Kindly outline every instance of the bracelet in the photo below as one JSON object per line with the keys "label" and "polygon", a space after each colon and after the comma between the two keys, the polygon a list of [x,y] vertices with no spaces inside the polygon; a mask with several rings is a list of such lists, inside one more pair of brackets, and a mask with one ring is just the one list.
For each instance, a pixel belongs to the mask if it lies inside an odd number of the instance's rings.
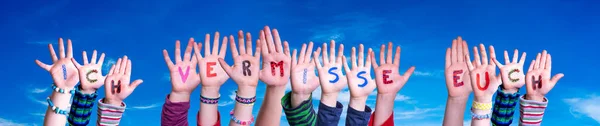
{"label": "bracelet", "polygon": [[218,102],[220,98],[220,93],[219,96],[216,98],[208,98],[201,95],[200,96],[201,103],[210,104],[218,104]]}
{"label": "bracelet", "polygon": [[238,119],[234,116],[234,110],[231,110],[230,112],[231,120],[237,124],[242,125],[248,125],[252,124],[254,120],[254,116],[252,116],[252,118],[248,121],[242,121]]}
{"label": "bracelet", "polygon": [[255,96],[251,98],[245,98],[241,97],[238,95],[237,94],[237,90],[236,93],[236,98],[235,98],[238,103],[246,104],[249,105],[247,104],[252,104],[252,105],[254,104],[256,100],[256,96]]}
{"label": "bracelet", "polygon": [[[53,82],[52,87],[52,89],[57,92],[60,93],[64,94],[65,93],[65,89],[58,88]],[[73,89],[69,91],[70,94],[74,94],[76,90],[74,89]]]}
{"label": "bracelet", "polygon": [[473,100],[472,108],[478,110],[491,110],[492,108],[492,104],[493,106],[492,102],[486,103],[482,103],[474,101]]}
{"label": "bracelet", "polygon": [[[67,116],[69,113],[69,111],[62,109],[61,109],[54,105],[50,98],[51,97],[47,97],[47,101],[50,108],[51,106],[51,108],[55,113],[56,114],[61,114]],[[67,107],[70,108],[70,107],[71,106]]]}
{"label": "bracelet", "polygon": [[479,120],[487,119],[491,118],[491,112],[481,115],[479,115],[475,113],[472,111],[471,110],[471,115],[472,119]]}

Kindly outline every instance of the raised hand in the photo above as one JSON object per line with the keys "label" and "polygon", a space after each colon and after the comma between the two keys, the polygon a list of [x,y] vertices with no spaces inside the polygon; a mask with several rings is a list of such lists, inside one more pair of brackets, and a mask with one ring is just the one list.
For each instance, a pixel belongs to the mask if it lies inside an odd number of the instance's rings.
{"label": "raised hand", "polygon": [[552,66],[551,56],[545,49],[542,54],[538,53],[536,59],[532,61],[526,76],[527,91],[525,99],[530,100],[534,100],[542,102],[545,96],[555,85],[564,75],[563,73],[559,73],[555,75],[551,78],[551,64]]}
{"label": "raised hand", "polygon": [[[365,102],[368,96],[376,87],[375,80],[373,80],[370,73],[371,69],[371,58],[365,58],[364,53],[364,47],[361,43],[359,46],[358,58],[357,62],[356,55],[356,48],[352,46],[351,59],[352,68],[351,70],[345,57],[342,57],[342,61],[344,64],[344,68],[346,72],[346,75],[350,92],[352,98],[364,100]],[[369,54],[372,53],[372,49],[369,49]],[[354,109],[359,109],[358,107]],[[365,62],[366,59],[366,64]]]}
{"label": "raised hand", "polygon": [[[344,49],[343,43],[339,46],[337,59],[335,55],[335,41],[331,40],[330,54],[328,54],[327,44],[325,42],[322,47],[323,51],[322,61],[319,62],[319,58],[320,52],[316,51],[313,57],[316,64],[322,91],[321,102],[327,105],[331,106],[335,106],[336,102],[337,96],[341,89],[347,85],[347,81],[346,77],[342,74],[342,57],[344,57],[343,51]],[[326,101],[325,97],[332,97]],[[322,66],[321,62],[324,64]]]}
{"label": "raised hand", "polygon": [[[179,40],[176,41],[175,48],[175,65],[169,56],[168,52],[165,48],[163,51],[163,56],[168,67],[170,72],[171,81],[172,89],[169,100],[176,102],[182,102],[189,101],[189,96],[193,91],[200,83],[200,76],[196,73],[196,68],[198,61],[195,53],[192,57],[192,49],[195,47],[202,46],[202,44],[197,44],[192,37],[190,38],[184,54],[183,61],[181,57],[180,42]],[[195,49],[198,51],[200,49]]]}
{"label": "raised hand", "polygon": [[257,41],[257,46],[255,54],[253,56],[252,45],[252,41],[250,33],[246,33],[246,40],[244,40],[244,33],[240,30],[238,33],[239,49],[236,45],[233,36],[230,36],[229,39],[232,56],[234,60],[234,66],[229,66],[222,57],[219,61],[220,64],[228,75],[240,86],[248,86],[256,88],[257,84],[258,84],[259,74],[258,72],[260,67],[260,50],[261,50],[259,41]]}
{"label": "raised hand", "polygon": [[389,41],[387,51],[387,58],[385,52],[385,45],[382,45],[380,49],[380,61],[381,65],[379,66],[376,61],[374,54],[374,52],[370,52],[370,56],[373,61],[373,67],[375,68],[376,82],[378,89],[378,94],[396,94],[406,83],[416,68],[413,66],[408,69],[402,76],[399,72],[400,58],[400,50],[401,52],[400,46],[396,46],[396,52],[392,63],[392,52],[393,44]]}
{"label": "raised hand", "polygon": [[471,79],[469,74],[469,70],[467,67],[466,59],[463,57],[469,55],[469,48],[466,41],[465,41],[459,36],[458,38],[453,40],[451,48],[447,48],[446,52],[445,69],[445,73],[446,85],[448,90],[448,94],[450,98],[462,98],[467,99],[472,90],[471,83]]}
{"label": "raised hand", "polygon": [[195,54],[198,60],[199,65],[200,69],[200,79],[201,77],[203,87],[213,87],[217,88],[224,84],[229,77],[221,66],[218,60],[225,58],[227,46],[227,37],[223,37],[223,41],[220,49],[218,48],[219,40],[219,36],[220,38],[219,32],[215,32],[213,47],[211,53],[210,44],[210,34],[206,34],[204,47],[205,47],[204,51],[205,53],[203,58],[200,54],[200,44],[196,45],[195,50]]}
{"label": "raised hand", "polygon": [[[297,50],[293,50],[292,63],[291,83],[292,89],[292,106],[294,107],[300,104],[302,101],[307,100],[310,95],[319,85],[319,80],[315,73],[315,67],[316,61],[311,58],[312,56],[313,42],[308,43],[308,50],[306,44],[303,44],[301,51],[299,56],[297,56]],[[315,51],[318,52],[321,50],[320,47]]]}
{"label": "raised hand", "polygon": [[82,80],[80,84],[81,86],[81,92],[88,94],[94,93],[97,90],[103,85],[104,85],[105,76],[102,76],[102,66],[104,59],[105,55],[103,52],[97,62],[97,52],[98,51],[94,50],[92,56],[92,58],[89,62],[88,59],[87,54],[84,50],[82,55],[83,55],[84,64],[82,67],[74,58],[70,58],[75,65],[78,70],[79,75],[79,79]]}
{"label": "raised hand", "polygon": [[105,98],[103,102],[114,105],[121,105],[123,100],[129,96],[135,89],[138,85],[139,86],[144,80],[138,79],[130,83],[131,70],[132,66],[131,60],[126,56],[117,60],[116,64],[112,65],[110,70],[106,77],[105,82]]}
{"label": "raised hand", "polygon": [[263,58],[263,68],[260,72],[259,79],[269,86],[283,86],[289,82],[291,63],[290,53],[289,46],[287,41],[283,42],[283,46],[277,30],[273,28],[273,34],[269,28],[270,27],[266,27],[260,31],[260,37],[259,41],[261,42],[260,47],[261,45],[261,51]]}
{"label": "raised hand", "polygon": [[73,58],[72,43],[70,39],[67,40],[67,50],[65,55],[64,43],[62,38],[59,38],[58,42],[59,46],[59,56],[58,58],[51,43],[48,46],[53,63],[52,65],[46,64],[36,59],[36,64],[50,73],[53,79],[54,83],[58,88],[70,90],[79,82],[78,71],[77,69],[71,60]]}
{"label": "raised hand", "polygon": [[[472,86],[474,90],[474,94],[475,98],[474,98],[476,102],[485,103],[491,102],[492,98],[498,87],[501,83],[501,80],[499,76],[496,76],[496,65],[493,63],[488,61],[487,53],[484,45],[480,44],[479,48],[481,51],[481,56],[476,46],[473,48],[474,52],[474,59],[475,63],[471,63],[469,55],[465,55],[467,62],[467,67],[469,68]],[[495,52],[493,51],[493,46],[490,46],[490,50],[492,50],[490,53],[491,59],[495,59]]]}
{"label": "raised hand", "polygon": [[[492,57],[492,61],[500,68],[500,71],[502,79],[502,86],[504,91],[510,93],[516,93],[525,83],[525,77],[523,69],[524,64],[526,56],[526,54],[524,51],[519,61],[517,61],[519,52],[516,48],[512,59],[512,62],[510,61],[508,52],[506,50],[504,51],[505,65],[501,64],[495,57]],[[489,48],[491,52],[495,52],[493,46]]]}

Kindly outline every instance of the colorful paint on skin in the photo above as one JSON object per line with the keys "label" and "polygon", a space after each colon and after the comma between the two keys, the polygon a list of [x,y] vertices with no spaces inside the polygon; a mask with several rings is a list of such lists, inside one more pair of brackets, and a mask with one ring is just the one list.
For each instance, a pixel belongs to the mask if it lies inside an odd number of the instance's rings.
{"label": "colorful paint on skin", "polygon": [[478,89],[483,91],[487,89],[488,88],[490,84],[489,74],[487,71],[485,74],[485,86],[481,87],[480,80],[480,74],[476,74],[476,78],[477,84]]}
{"label": "colorful paint on skin", "polygon": [[67,80],[67,73],[66,66],[64,63],[62,66],[63,76],[64,80]]}
{"label": "colorful paint on skin", "polygon": [[242,63],[243,73],[244,76],[252,76],[251,72],[249,68],[251,66],[250,61],[246,60],[245,59]]}
{"label": "colorful paint on skin", "polygon": [[185,73],[183,71],[181,67],[178,67],[178,71],[181,77],[183,83],[184,83],[186,82],[189,75],[190,66],[187,66]]}
{"label": "colorful paint on skin", "polygon": [[519,81],[521,79],[517,78],[512,78],[511,74],[512,75],[514,73],[518,73],[522,72],[518,69],[515,69],[511,70],[508,74],[508,79],[512,82],[514,83],[515,82]]}
{"label": "colorful paint on skin", "polygon": [[91,79],[90,76],[92,74],[98,73],[98,70],[94,69],[93,70],[89,70],[86,74],[86,78],[88,82],[93,83],[97,82],[99,80],[95,79]]}
{"label": "colorful paint on skin", "polygon": [[213,73],[211,72],[215,69],[212,67],[216,65],[216,62],[207,62],[206,65],[206,76],[209,77],[214,77],[218,75],[215,73]]}
{"label": "colorful paint on skin", "polygon": [[283,61],[278,61],[280,62],[271,62],[270,66],[271,64],[271,68],[272,74],[274,76],[276,76],[276,69],[274,68],[279,67],[280,69],[280,76],[283,77],[284,75]]}
{"label": "colorful paint on skin", "polygon": [[307,72],[308,72],[306,68],[304,69],[303,70],[303,84],[306,84],[307,82]]}
{"label": "colorful paint on skin", "polygon": [[463,74],[463,70],[456,70],[454,71],[453,72],[453,86],[455,87],[459,87],[464,85],[464,82],[460,81],[462,82],[458,82],[458,80],[459,80],[461,76],[458,76]]}
{"label": "colorful paint on skin", "polygon": [[389,80],[389,76],[390,78],[389,74],[393,71],[389,70],[384,70],[382,71],[383,77],[383,83],[385,84],[389,84],[393,83],[393,80]]}
{"label": "colorful paint on skin", "polygon": [[538,89],[542,88],[542,77],[540,74],[538,80],[536,80],[535,76],[532,76],[532,83],[533,89]]}
{"label": "colorful paint on skin", "polygon": [[115,85],[115,83],[113,79],[111,82],[112,87],[111,85],[111,90],[112,94],[119,93],[121,92],[121,81],[119,80],[116,82],[119,83]]}
{"label": "colorful paint on skin", "polygon": [[367,73],[365,72],[367,71],[360,71],[357,75],[357,77],[363,80],[363,83],[358,85],[360,87],[365,87],[367,85],[368,81],[365,77],[361,76]]}
{"label": "colorful paint on skin", "polygon": [[337,73],[333,72],[339,68],[337,67],[331,67],[328,71],[328,73],[335,76],[336,77],[332,80],[329,80],[329,82],[333,84],[334,83],[338,82],[339,80],[339,75]]}

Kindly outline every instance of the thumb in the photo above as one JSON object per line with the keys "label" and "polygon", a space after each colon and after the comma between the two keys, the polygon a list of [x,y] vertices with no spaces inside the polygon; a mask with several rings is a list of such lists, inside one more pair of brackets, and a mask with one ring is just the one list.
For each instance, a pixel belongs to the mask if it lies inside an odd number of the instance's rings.
{"label": "thumb", "polygon": [[562,73],[558,73],[560,74],[557,74],[553,77],[552,77],[551,81],[556,83],[557,81],[558,83],[558,79],[559,81],[563,76],[564,78],[564,74]]}
{"label": "thumb", "polygon": [[129,85],[132,90],[136,90],[134,89],[138,87],[136,86],[138,86],[144,81],[140,79],[138,79],[134,81]]}
{"label": "thumb", "polygon": [[232,71],[231,69],[232,69],[227,62],[225,62],[223,58],[219,58],[219,61],[220,65],[228,75],[231,75]]}
{"label": "thumb", "polygon": [[80,69],[81,65],[74,59],[76,58],[70,58],[73,64],[74,64],[77,69]]}

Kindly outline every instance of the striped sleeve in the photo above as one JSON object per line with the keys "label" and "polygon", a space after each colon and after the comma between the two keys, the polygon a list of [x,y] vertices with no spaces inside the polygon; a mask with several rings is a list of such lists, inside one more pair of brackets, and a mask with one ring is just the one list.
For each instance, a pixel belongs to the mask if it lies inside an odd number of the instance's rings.
{"label": "striped sleeve", "polygon": [[512,122],[515,108],[520,96],[518,92],[514,93],[508,93],[503,91],[502,88],[503,87],[499,87],[496,93],[495,104],[494,102],[493,111],[491,121],[494,126],[509,126]]}
{"label": "striped sleeve", "polygon": [[285,94],[285,95],[282,99],[282,103],[283,109],[286,115],[289,125],[294,126],[316,126],[317,116],[313,108],[312,101],[312,95],[310,96],[308,100],[304,101],[298,106],[296,108],[292,108],[291,103],[291,92],[289,92]]}
{"label": "striped sleeve", "polygon": [[80,91],[76,91],[73,97],[72,104],[71,108],[69,113],[68,120],[70,126],[85,126],[89,124],[90,119],[93,107],[97,97],[97,93],[95,92],[91,94],[84,94]]}
{"label": "striped sleeve", "polygon": [[524,99],[524,96],[520,96],[520,114],[521,114],[519,126],[536,126],[541,125],[542,119],[546,108],[548,103],[548,101],[545,97],[543,102],[536,101],[532,100],[528,100]]}
{"label": "striped sleeve", "polygon": [[103,99],[100,99],[98,102],[98,120],[97,125],[102,126],[112,126],[119,125],[119,123],[124,112],[127,104],[123,103],[119,106],[103,103]]}

